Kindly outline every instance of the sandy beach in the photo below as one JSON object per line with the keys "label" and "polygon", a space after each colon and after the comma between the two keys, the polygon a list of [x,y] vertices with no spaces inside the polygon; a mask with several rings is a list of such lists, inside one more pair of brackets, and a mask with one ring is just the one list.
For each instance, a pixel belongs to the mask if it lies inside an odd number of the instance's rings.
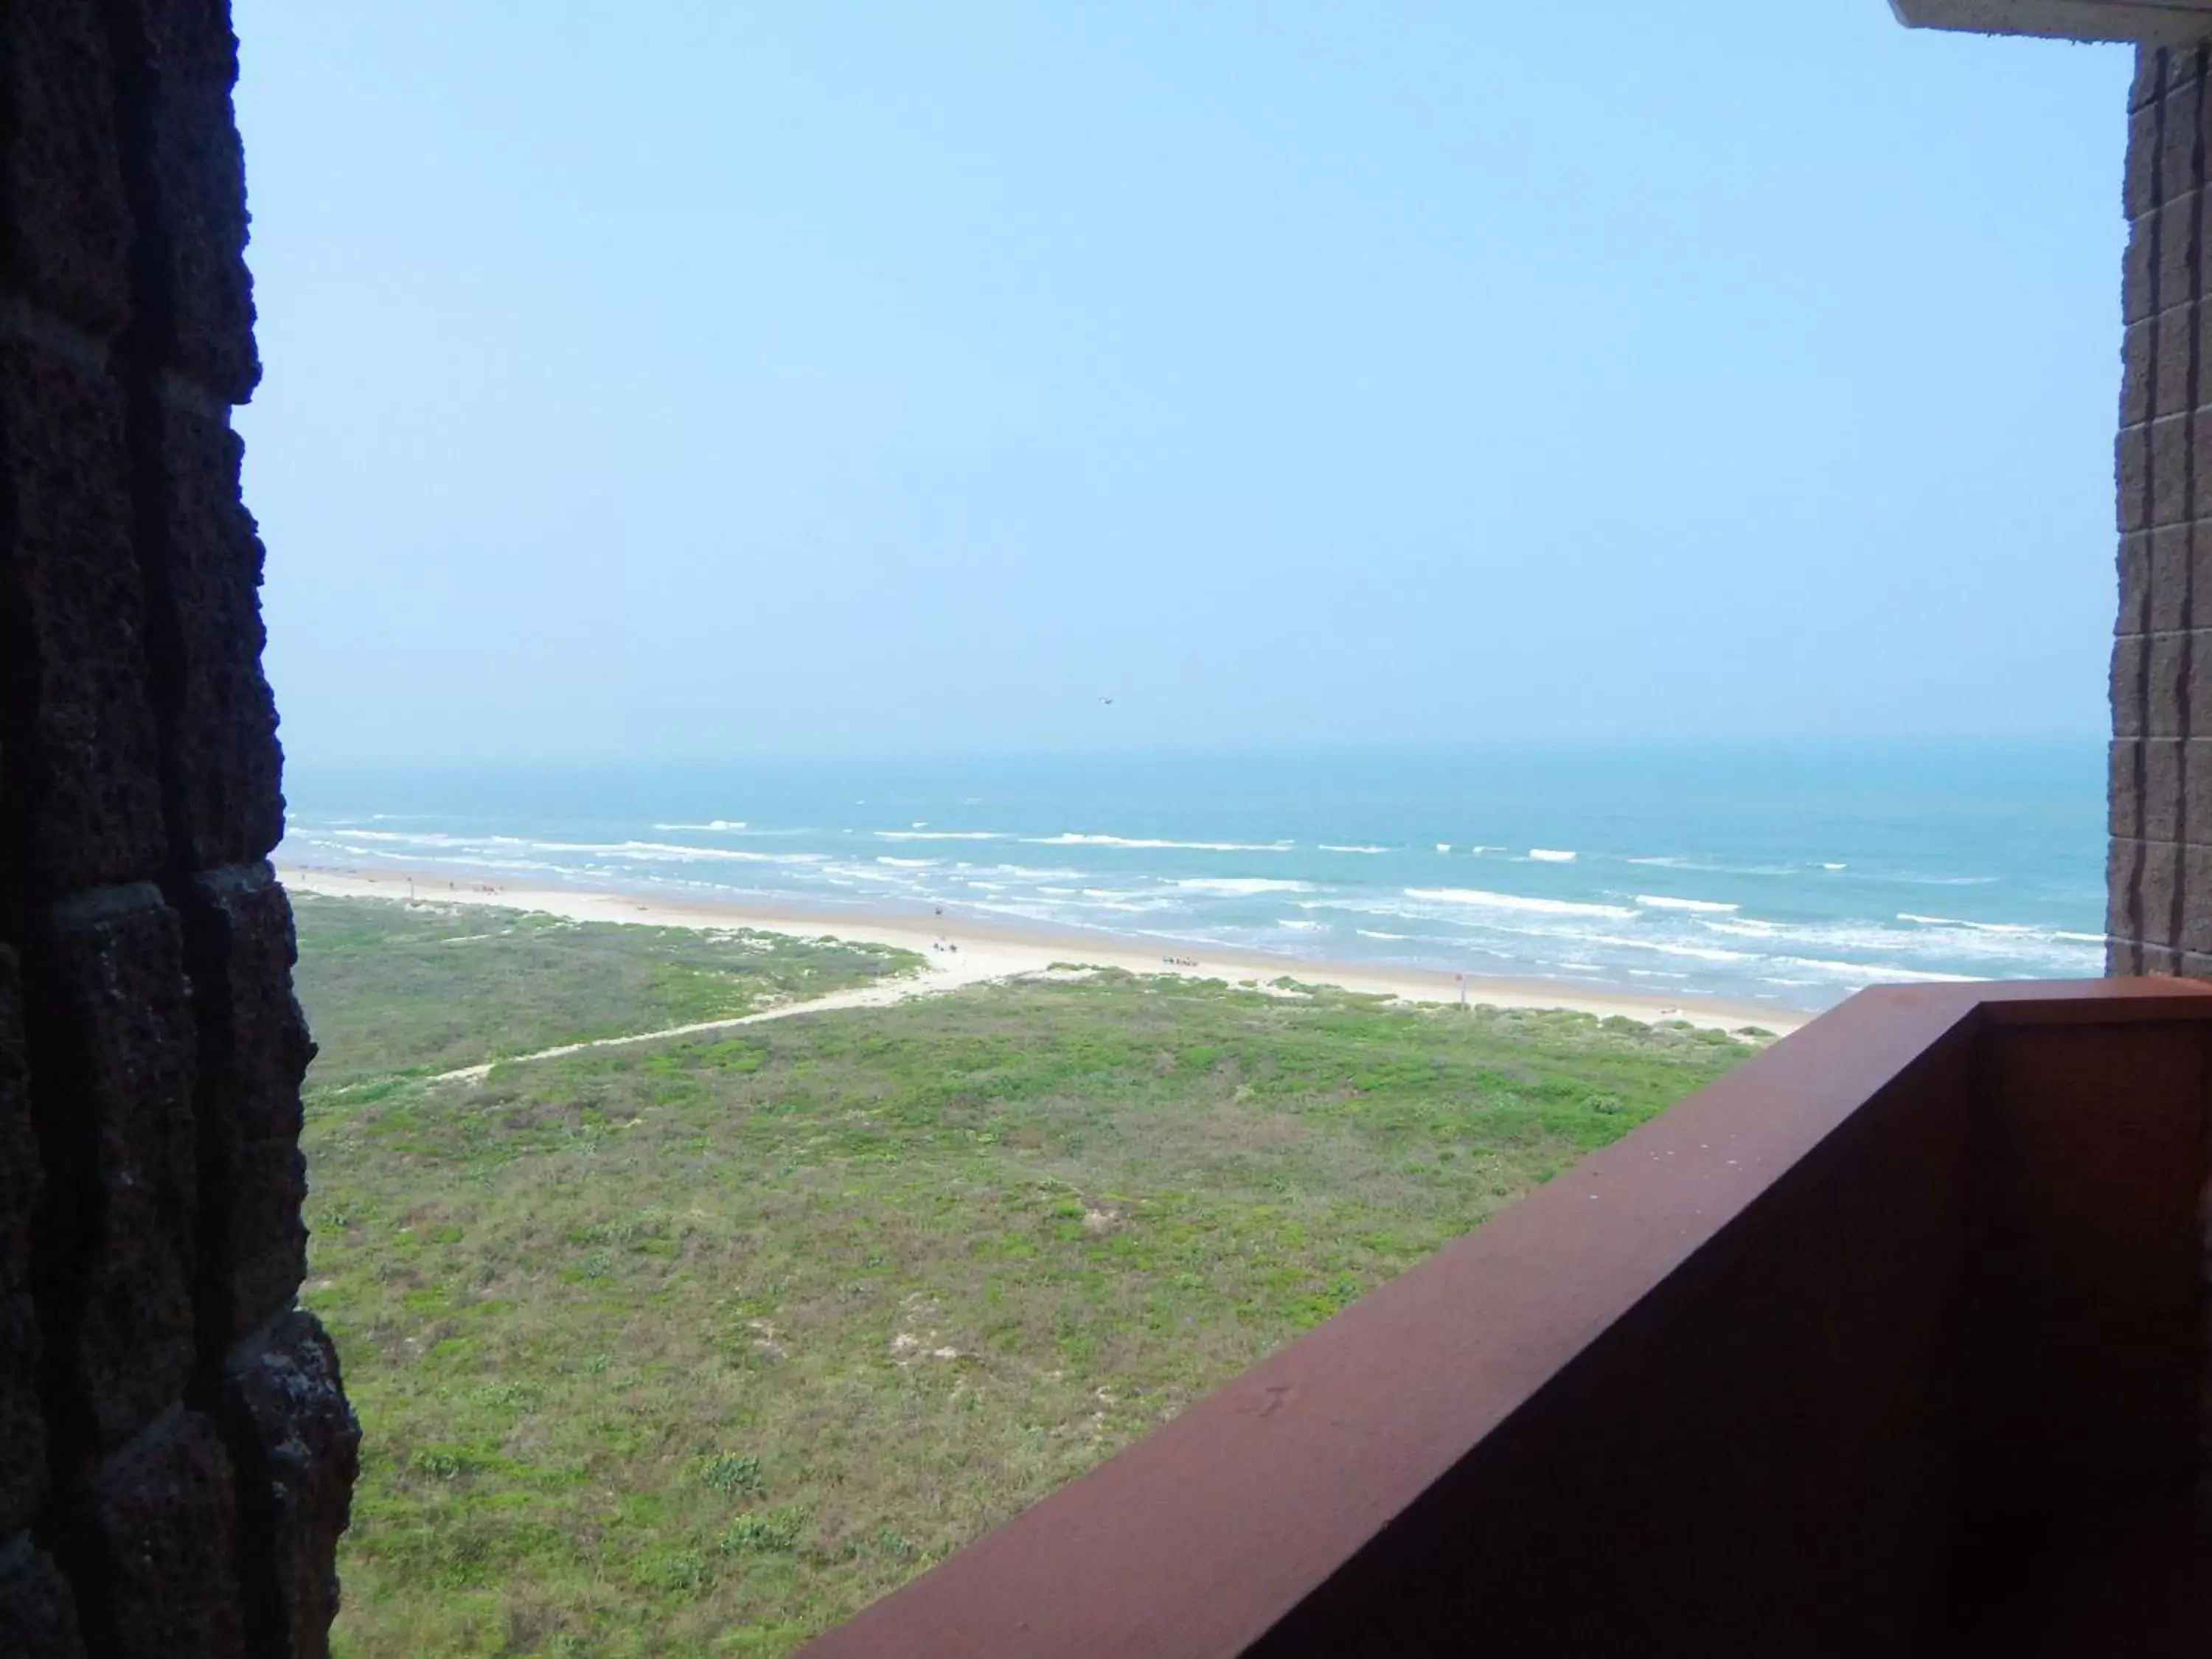
{"label": "sandy beach", "polygon": [[1747,1026],[1787,1034],[1814,1017],[1800,1011],[1685,996],[1661,997],[1567,987],[1548,982],[1415,969],[1331,964],[1273,954],[1158,942],[1077,931],[1005,927],[953,916],[926,917],[800,910],[760,904],[735,905],[550,884],[492,882],[440,871],[342,868],[283,865],[277,872],[290,889],[331,896],[420,900],[540,912],[580,921],[714,929],[739,928],[888,945],[917,952],[926,964],[924,975],[864,1000],[884,1001],[1032,973],[1065,963],[1262,985],[1285,975],[1304,983],[1434,1005],[1464,1000],[1501,1007],[1565,1009],[1649,1022],[1677,1018],[1706,1029],[1735,1030]]}

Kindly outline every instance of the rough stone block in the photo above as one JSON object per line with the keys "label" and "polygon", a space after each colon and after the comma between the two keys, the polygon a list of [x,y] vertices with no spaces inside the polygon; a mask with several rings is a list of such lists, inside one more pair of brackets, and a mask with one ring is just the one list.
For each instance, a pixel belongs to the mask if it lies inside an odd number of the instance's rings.
{"label": "rough stone block", "polygon": [[[2169,78],[2159,120],[2158,185],[2161,200],[2169,204],[2179,202],[2203,182],[2197,155],[2200,148],[2203,81],[2194,72],[2192,54],[2181,54],[2192,66],[2185,76]],[[2180,295],[2169,294],[2166,303],[2174,303]]]}
{"label": "rough stone block", "polygon": [[[2174,526],[2150,532],[2148,611],[2148,631],[2154,635],[2177,633],[2188,626],[2192,574],[2191,552],[2195,533],[2194,526]],[[2212,591],[2205,595],[2207,610],[2212,611]]]}
{"label": "rough stone block", "polygon": [[2149,527],[2149,491],[2150,452],[2148,427],[2137,427],[2123,429],[2117,439],[2115,467],[2117,480],[2118,524],[2122,533],[2133,532]]}
{"label": "rough stone block", "polygon": [[2134,72],[2130,89],[2128,107],[2131,113],[2145,107],[2156,100],[2163,89],[2166,70],[2166,53],[2163,48],[2137,46]]}
{"label": "rough stone block", "polygon": [[2124,252],[2122,292],[2124,321],[2130,325],[2138,324],[2153,316],[2158,308],[2155,273],[2157,240],[2154,218],[2146,216],[2131,220]]}
{"label": "rough stone block", "polygon": [[2185,697],[2192,663],[2190,635],[2179,634],[2148,635],[2148,688],[2143,707],[2143,734],[2149,738],[2178,738],[2185,735]]}
{"label": "rough stone block", "polygon": [[[2169,192],[2168,199],[2158,210],[2156,309],[2161,319],[2186,316],[2185,308],[2201,290],[2197,282],[2198,259],[2192,228],[2197,208],[2197,191],[2186,188]],[[2172,346],[2186,352],[2186,334],[2177,326],[2172,340],[2161,340],[2160,355]]]}
{"label": "rough stone block", "polygon": [[2178,944],[2184,951],[2212,952],[2212,846],[2188,846],[2182,850],[2182,921]]}
{"label": "rough stone block", "polygon": [[[2185,191],[2157,210],[2159,261],[2157,270],[2157,316],[2164,322],[2185,318],[2197,291],[2197,245],[2192,238],[2192,222],[2197,216],[2197,191]],[[2183,349],[2188,349],[2188,337],[2175,326],[2171,337],[2159,343],[2159,352],[2164,352],[2177,340]]]}
{"label": "rough stone block", "polygon": [[2160,154],[2160,118],[2156,100],[2132,112],[2129,120],[2124,185],[2124,212],[2131,222],[2150,213],[2160,204],[2156,167]]}
{"label": "rough stone block", "polygon": [[2182,830],[2180,839],[2188,842],[2212,844],[2212,736],[2196,736],[2187,742],[2183,774]]}
{"label": "rough stone block", "polygon": [[0,1549],[0,1654],[13,1659],[85,1659],[71,1588],[51,1559],[25,1536]]}
{"label": "rough stone block", "polygon": [[264,552],[253,520],[240,501],[240,443],[225,423],[164,402],[151,409],[159,514],[148,550],[160,623],[155,637],[170,788],[169,829],[175,855],[183,867],[198,869],[257,861],[266,856],[283,836],[283,805],[275,705],[260,665],[264,636],[259,605]]}
{"label": "rough stone block", "polygon": [[2191,412],[2196,403],[2191,346],[2196,319],[2190,311],[2168,311],[2136,328],[2150,331],[2154,336],[2149,365],[2152,379],[2150,418]]}
{"label": "rough stone block", "polygon": [[[2188,422],[2190,432],[2186,446],[2187,459],[2181,485],[2185,501],[2183,518],[2203,519],[2212,515],[2212,421],[2200,421],[2192,416]],[[2159,428],[2154,423],[2154,464],[2166,465],[2157,450]],[[2164,496],[2166,486],[2154,482],[2154,497]]]}
{"label": "rough stone block", "polygon": [[2119,423],[2123,428],[2141,425],[2151,418],[2154,406],[2153,392],[2157,381],[2160,325],[2149,319],[2127,325],[2123,337],[2121,398]]}
{"label": "rough stone block", "polygon": [[2179,840],[2184,744],[2173,738],[2144,739],[2139,745],[2142,759],[2141,813],[2142,838],[2151,843]]}
{"label": "rough stone block", "polygon": [[2151,568],[2151,532],[2140,532],[2118,538],[2115,568],[2119,597],[2114,632],[2120,636],[2139,635],[2148,630],[2150,614]]}
{"label": "rough stone block", "polygon": [[31,1291],[32,1223],[41,1182],[30,1115],[17,959],[12,951],[0,945],[0,1537],[9,1536],[29,1524],[46,1492],[45,1425],[37,1393],[38,1335]]}
{"label": "rough stone block", "polygon": [[299,1148],[301,1085],[313,1051],[290,981],[296,954],[289,901],[264,865],[196,876],[183,892],[188,961],[199,1018],[200,1087],[197,1101],[203,1147],[202,1172],[210,1188],[204,1196],[202,1343],[227,1345],[288,1305],[304,1275],[307,1232],[300,1214],[306,1191],[305,1164]]}
{"label": "rough stone block", "polygon": [[332,1565],[337,1539],[349,1523],[350,1495],[357,1471],[361,1429],[343,1393],[337,1356],[328,1337],[311,1315],[292,1311],[235,1347],[224,1372],[222,1425],[240,1480],[240,1565],[255,1651],[298,1659],[325,1659],[329,1631],[338,1606],[338,1583]]}
{"label": "rough stone block", "polygon": [[2138,774],[2142,760],[2141,742],[2132,739],[2116,739],[2108,744],[2108,835],[2115,838],[2140,839],[2144,835],[2142,788]]}
{"label": "rough stone block", "polygon": [[2143,857],[2143,842],[2131,836],[2114,836],[2104,850],[2104,933],[2106,936],[2106,973],[2135,973],[2135,949],[2143,937],[2143,919],[2135,882],[2136,869]]}
{"label": "rough stone block", "polygon": [[[2185,637],[2191,642],[2184,691],[2188,701],[2187,729],[2191,736],[2212,737],[2212,630],[2201,629]],[[2206,590],[2200,601],[2199,611],[2212,611],[2212,590]]]}
{"label": "rough stone block", "polygon": [[2151,643],[2146,636],[2133,634],[2115,640],[2110,677],[2110,699],[2114,737],[2132,738],[2142,735],[2144,729],[2144,672]]}
{"label": "rough stone block", "polygon": [[2154,528],[2180,524],[2189,518],[2192,424],[2187,416],[2174,416],[2154,422],[2148,429],[2150,447],[2149,473],[2147,480],[2148,522]]}
{"label": "rough stone block", "polygon": [[2106,893],[2107,975],[2124,975],[2135,972],[2136,952],[2141,934],[2139,907],[2134,877],[2143,843],[2139,840],[2116,836],[2108,842]]}
{"label": "rough stone block", "polygon": [[235,1492],[232,1468],[213,1423],[196,1412],[172,1411],[96,1470],[57,1527],[56,1551],[77,1589],[89,1649],[117,1659],[242,1659],[246,1651],[235,1546]]}
{"label": "rough stone block", "polygon": [[[2175,904],[2180,876],[2180,848],[2172,842],[2148,841],[2141,843],[2141,870],[2138,880],[2140,935],[2146,950],[2170,945],[2176,919]],[[2146,969],[2142,971],[2166,972],[2172,969]]]}
{"label": "rough stone block", "polygon": [[103,337],[119,333],[128,317],[131,227],[114,123],[115,90],[112,61],[97,0],[9,0],[0,30],[0,283],[40,307]]}
{"label": "rough stone block", "polygon": [[143,70],[143,183],[137,203],[156,276],[155,292],[143,295],[161,362],[227,403],[246,402],[258,379],[251,280],[243,256],[248,233],[243,158],[230,99],[237,72],[237,50],[225,0],[117,0],[127,55]]}
{"label": "rough stone block", "polygon": [[15,878],[37,896],[150,878],[161,870],[163,834],[141,578],[132,542],[133,512],[121,394],[81,363],[38,345],[0,337],[0,507],[13,521],[0,524],[0,670],[14,682],[0,713],[10,776],[0,805],[9,815],[0,850],[0,884]]}
{"label": "rough stone block", "polygon": [[2192,331],[2197,369],[2196,401],[2199,410],[2212,404],[2212,307],[2199,303],[2172,320],[2172,325],[2166,332],[2166,337],[2177,344],[2186,341],[2185,327]]}
{"label": "rough stone block", "polygon": [[82,895],[53,907],[27,968],[34,1115],[47,1179],[37,1228],[35,1271],[44,1329],[56,1347],[46,1360],[57,1398],[82,1419],[70,1428],[106,1448],[125,1440],[183,1393],[193,1362],[193,1291],[198,1151],[193,1109],[194,1036],[179,920],[150,884]]}
{"label": "rough stone block", "polygon": [[2170,946],[2146,944],[2140,950],[2141,966],[2136,970],[2145,975],[2175,975],[2180,972],[2181,953]]}

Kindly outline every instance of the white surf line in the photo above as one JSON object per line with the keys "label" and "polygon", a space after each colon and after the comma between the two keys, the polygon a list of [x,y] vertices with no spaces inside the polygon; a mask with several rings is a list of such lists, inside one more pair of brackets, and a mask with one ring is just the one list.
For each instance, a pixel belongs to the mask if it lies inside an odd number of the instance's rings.
{"label": "white surf line", "polygon": [[745,1015],[556,1047],[434,1074],[426,1081],[482,1083],[495,1067],[566,1056],[592,1050],[626,1047],[729,1029],[800,1014],[847,1008],[891,1006],[911,998],[945,992],[1012,975],[961,975],[933,963],[924,964],[924,978],[900,977]]}

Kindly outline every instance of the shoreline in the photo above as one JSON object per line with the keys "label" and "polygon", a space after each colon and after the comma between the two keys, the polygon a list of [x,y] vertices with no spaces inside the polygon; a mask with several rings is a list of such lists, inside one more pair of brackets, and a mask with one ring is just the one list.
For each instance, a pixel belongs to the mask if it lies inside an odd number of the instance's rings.
{"label": "shoreline", "polygon": [[706,929],[736,928],[892,945],[915,952],[926,964],[922,981],[908,983],[907,994],[927,994],[1047,969],[1057,962],[1123,969],[1131,973],[1265,983],[1278,977],[1425,1004],[1469,1003],[1505,1008],[1556,1009],[1639,1020],[1680,1019],[1699,1028],[1734,1031],[1748,1026],[1784,1036],[1817,1017],[1807,1012],[1691,995],[1665,996],[1561,987],[1554,982],[1406,968],[1352,966],[1213,945],[1175,945],[1129,936],[1042,926],[1012,926],[954,916],[910,916],[883,912],[808,909],[763,902],[736,902],[569,886],[554,882],[486,882],[476,872],[283,864],[276,872],[286,887],[326,896],[407,900],[542,912],[572,921]]}

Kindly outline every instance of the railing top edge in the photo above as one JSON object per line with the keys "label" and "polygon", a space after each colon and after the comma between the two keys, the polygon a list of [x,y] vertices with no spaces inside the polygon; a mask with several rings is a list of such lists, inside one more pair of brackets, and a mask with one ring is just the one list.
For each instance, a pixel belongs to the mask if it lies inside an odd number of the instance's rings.
{"label": "railing top edge", "polygon": [[1972,986],[1985,1020],[1998,1024],[2118,1023],[2172,1019],[2212,1019],[2212,983],[2167,975],[2146,975],[2091,980],[1995,981]]}

